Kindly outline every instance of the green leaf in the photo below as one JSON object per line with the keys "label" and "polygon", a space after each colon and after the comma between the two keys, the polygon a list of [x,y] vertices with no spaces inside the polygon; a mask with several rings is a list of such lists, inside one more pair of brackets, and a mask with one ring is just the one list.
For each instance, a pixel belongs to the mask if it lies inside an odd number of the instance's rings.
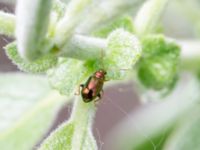
{"label": "green leaf", "polygon": [[138,75],[139,79],[144,86],[148,88],[151,88],[155,90],[159,90],[172,87],[177,77],[178,70],[179,66],[180,49],[178,45],[173,41],[164,37],[165,36],[159,35],[149,35],[151,36],[146,36],[142,41],[143,49],[143,53],[142,58],[139,63],[138,66]]}
{"label": "green leaf", "polygon": [[78,87],[83,81],[89,75],[87,70],[84,66],[84,62],[79,60],[67,58],[60,58],[58,64],[53,68],[49,70],[48,70],[47,74],[48,74],[49,81],[52,87],[56,89],[62,94],[70,96],[70,95],[75,93],[75,89],[79,88]]}
{"label": "green leaf", "polygon": [[134,31],[134,27],[132,18],[129,16],[123,16],[125,17],[121,17],[108,24],[104,25],[106,26],[101,27],[95,31],[94,31],[92,35],[104,38],[106,38],[109,34],[110,33],[114,30],[116,30],[118,28],[123,28],[125,30],[131,32],[129,33],[133,33]]}
{"label": "green leaf", "polygon": [[52,133],[51,134],[45,141],[39,149],[40,150],[46,150],[55,149],[60,150],[64,149],[67,150],[71,150],[71,145],[72,137],[74,130],[74,124],[68,122],[68,123],[63,124]]}
{"label": "green leaf", "polygon": [[128,32],[123,29],[117,29],[110,34],[108,38],[108,45],[107,43],[108,50],[106,50],[106,54],[104,58],[103,56],[104,65],[108,73],[108,78],[113,79],[122,79],[126,73],[130,72],[130,70],[133,67],[140,57],[142,52],[140,43],[136,36]]}
{"label": "green leaf", "polygon": [[95,110],[94,105],[94,103],[84,103],[80,97],[76,99],[76,101],[70,120],[62,125],[53,132],[44,142],[39,149],[40,150],[48,150],[52,149],[59,150],[76,150],[80,149],[87,150],[97,150],[97,147],[96,142],[91,132],[91,127],[94,115]]}
{"label": "green leaf", "polygon": [[199,124],[200,124],[199,107],[196,107],[186,115],[184,116],[184,120],[179,122],[179,124],[174,131],[170,136],[165,145],[165,146],[164,150],[190,150],[188,149],[195,150],[199,150],[200,146],[200,138],[199,140],[200,135]]}
{"label": "green leaf", "polygon": [[147,140],[137,147],[133,146],[133,149],[136,150],[156,150],[154,149],[159,150],[163,150],[163,147],[166,141],[169,136],[170,132],[171,133],[169,129],[167,130],[166,128],[165,131],[161,132],[154,136],[153,136],[150,138],[148,139],[147,137]]}
{"label": "green leaf", "polygon": [[[135,36],[128,32],[122,29],[118,29],[110,34],[108,38],[108,46],[106,51],[106,55],[101,57],[100,59],[92,59],[85,61],[81,61],[76,59],[68,58],[60,58],[58,65],[48,71],[48,75],[50,83],[52,87],[58,90],[63,94],[68,95],[75,93],[75,89],[82,83],[84,83],[86,79],[99,69],[104,69],[107,71],[107,75],[106,79],[122,79],[130,70],[127,71],[127,69],[132,69],[132,67],[137,61],[141,53],[141,49],[140,44],[138,40]],[[126,70],[121,71],[125,68]],[[101,56],[101,53],[98,54]]]}
{"label": "green leaf", "polygon": [[31,61],[32,61],[38,58],[42,55],[46,53],[47,53],[48,50],[46,46],[47,43],[43,43],[45,42],[46,34],[48,29],[49,19],[52,2],[52,0],[39,0],[29,1],[19,0],[17,1],[16,12],[16,34],[18,51],[21,57],[26,60]]}
{"label": "green leaf", "polygon": [[[68,122],[63,124],[52,133],[41,146],[39,149],[40,150],[49,150],[53,149],[58,150],[72,150],[72,143],[73,135],[75,131],[74,130],[74,123]],[[85,136],[84,139],[83,146],[81,148],[84,150],[97,150],[97,147],[93,136],[92,135],[91,131],[88,131]]]}
{"label": "green leaf", "polygon": [[48,54],[32,62],[27,62],[21,58],[19,54],[18,55],[17,47],[15,42],[9,44],[5,47],[7,56],[11,59],[13,63],[17,65],[19,69],[23,70],[22,71],[34,73],[39,73],[44,72],[50,68],[51,68],[57,64],[57,60],[56,56],[53,55],[55,54]]}
{"label": "green leaf", "polygon": [[175,58],[179,57],[180,53],[180,49],[179,45],[177,45],[175,41],[164,36],[165,35],[157,34],[151,34],[153,35],[144,36],[146,37],[142,38],[143,51],[143,55],[141,55],[145,58],[151,57],[157,55],[161,56],[167,54],[165,55],[169,55],[171,58]]}
{"label": "green leaf", "polygon": [[1,149],[6,150],[13,150],[11,149],[19,150],[23,150],[32,149],[35,144],[41,139],[50,126],[57,112],[64,101],[65,97],[60,96],[57,92],[53,91],[49,88],[48,83],[43,76],[35,76],[23,74],[17,73],[19,74],[0,74],[0,84],[1,85],[0,98],[0,144]]}

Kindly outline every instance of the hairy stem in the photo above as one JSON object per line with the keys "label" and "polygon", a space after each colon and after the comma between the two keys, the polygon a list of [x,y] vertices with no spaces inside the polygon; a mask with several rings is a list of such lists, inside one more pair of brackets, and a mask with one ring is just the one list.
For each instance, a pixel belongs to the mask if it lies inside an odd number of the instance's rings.
{"label": "hairy stem", "polygon": [[99,26],[103,25],[108,22],[114,19],[115,18],[120,16],[125,13],[130,12],[136,11],[136,9],[146,0],[101,0],[103,1],[98,1],[98,4],[96,3],[93,4],[93,8],[92,6],[91,9],[88,10],[88,13],[83,22],[79,27],[77,30],[78,33],[90,33],[94,30]]}
{"label": "hairy stem", "polygon": [[91,128],[94,116],[96,110],[93,102],[89,103],[84,103],[81,97],[79,96],[76,100],[74,106],[71,118],[73,121],[75,125],[75,127],[72,142],[72,150],[78,150],[82,148],[83,146],[86,134]]}
{"label": "hairy stem", "polygon": [[82,14],[85,8],[91,1],[92,0],[73,0],[72,2],[71,0],[67,7],[67,9],[64,16],[58,23],[56,27],[56,31],[55,40],[56,44],[58,47],[62,47],[72,35],[76,27],[80,21],[81,19]]}
{"label": "hairy stem", "polygon": [[139,11],[135,19],[135,24],[136,32],[140,35],[141,35],[153,32],[154,31],[157,24],[158,23],[161,16],[169,0],[148,0]]}
{"label": "hairy stem", "polygon": [[187,40],[183,41],[177,41],[179,45],[180,45],[182,50],[181,57],[181,68],[184,70],[195,72],[199,72],[200,70],[199,66],[200,62],[200,51],[199,53],[200,48],[200,44],[199,40],[193,41],[195,40]]}
{"label": "hairy stem", "polygon": [[64,48],[61,51],[61,56],[63,56],[75,58],[83,60],[88,59],[93,59],[101,57],[101,52],[104,51],[107,46],[107,41],[106,39],[102,39],[98,38],[90,37],[79,35],[74,35],[70,40],[68,44],[66,44]]}

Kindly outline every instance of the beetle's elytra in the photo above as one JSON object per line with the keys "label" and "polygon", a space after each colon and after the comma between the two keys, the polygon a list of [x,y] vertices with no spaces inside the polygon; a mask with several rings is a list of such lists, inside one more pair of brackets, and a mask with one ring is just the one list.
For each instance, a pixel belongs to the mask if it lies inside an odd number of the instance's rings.
{"label": "beetle's elytra", "polygon": [[80,87],[82,87],[81,91],[81,95],[83,99],[83,101],[87,103],[93,101],[93,100],[97,100],[101,98],[103,91],[103,85],[105,81],[106,71],[102,69],[99,69],[99,70],[95,72],[92,76],[90,76],[85,84],[81,84]]}

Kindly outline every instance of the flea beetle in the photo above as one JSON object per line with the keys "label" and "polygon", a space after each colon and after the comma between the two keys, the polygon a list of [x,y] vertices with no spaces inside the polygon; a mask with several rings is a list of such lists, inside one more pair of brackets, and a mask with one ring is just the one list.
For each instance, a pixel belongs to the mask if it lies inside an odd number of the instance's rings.
{"label": "flea beetle", "polygon": [[106,71],[102,69],[98,69],[100,70],[97,70],[94,74],[90,76],[85,84],[81,84],[80,87],[82,88],[81,91],[81,95],[83,99],[83,101],[87,103],[93,101],[93,100],[97,101],[98,100],[102,97],[103,89],[102,90],[103,86],[103,85],[105,81]]}

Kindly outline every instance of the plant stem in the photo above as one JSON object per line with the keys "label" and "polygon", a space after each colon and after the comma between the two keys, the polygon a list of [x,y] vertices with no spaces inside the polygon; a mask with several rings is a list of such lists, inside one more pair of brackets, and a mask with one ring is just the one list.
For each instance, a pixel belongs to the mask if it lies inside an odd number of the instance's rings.
{"label": "plant stem", "polygon": [[32,61],[40,57],[47,52],[46,49],[46,42],[45,44],[46,35],[48,28],[49,21],[52,3],[52,0],[39,0],[29,1],[19,0],[17,1],[16,10],[16,35],[18,50],[19,53],[22,58],[28,61]]}
{"label": "plant stem", "polygon": [[183,41],[177,41],[177,42],[181,47],[182,51],[181,56],[181,69],[183,70],[195,72],[199,72],[200,70],[199,66],[200,62],[200,51],[199,53],[200,47],[200,41],[198,40],[194,41],[196,40],[187,40]]}
{"label": "plant stem", "polygon": [[200,6],[198,0],[194,1],[196,0],[188,1],[190,0],[177,0],[176,2],[175,0],[175,5],[177,5],[177,7],[192,24],[196,31],[196,34],[199,38],[200,34],[200,20],[199,22],[200,14],[200,10],[199,12]]}
{"label": "plant stem", "polygon": [[68,40],[72,35],[76,27],[77,26],[81,19],[82,14],[85,8],[86,7],[88,6],[91,1],[92,0],[72,0],[74,1],[70,1],[67,7],[67,9],[64,16],[58,23],[56,27],[56,31],[55,40],[56,44],[58,47],[62,47]]}
{"label": "plant stem", "polygon": [[72,142],[72,150],[80,150],[83,145],[86,133],[91,130],[91,127],[92,125],[95,112],[96,111],[95,106],[93,102],[89,103],[84,103],[81,97],[79,96],[75,101],[72,114],[71,119],[74,123],[75,127]]}
{"label": "plant stem", "polygon": [[104,51],[107,46],[107,41],[106,39],[102,39],[98,38],[90,37],[79,35],[74,35],[70,40],[61,51],[60,55],[62,56],[76,58],[81,60],[90,59],[100,58],[101,56],[101,52]]}
{"label": "plant stem", "polygon": [[132,12],[136,11],[137,9],[145,0],[103,0],[101,1],[96,1],[99,3],[94,3],[92,8],[88,10],[88,13],[83,22],[79,27],[77,30],[78,33],[82,33],[87,34],[85,33],[90,33],[95,30],[98,26],[105,25],[105,23],[109,22],[117,17],[119,17],[125,13]]}
{"label": "plant stem", "polygon": [[138,34],[139,35],[143,35],[149,33],[154,32],[155,28],[157,25],[162,14],[165,9],[166,6],[169,0],[150,0],[146,2],[139,11],[135,19],[135,25],[136,31]]}

